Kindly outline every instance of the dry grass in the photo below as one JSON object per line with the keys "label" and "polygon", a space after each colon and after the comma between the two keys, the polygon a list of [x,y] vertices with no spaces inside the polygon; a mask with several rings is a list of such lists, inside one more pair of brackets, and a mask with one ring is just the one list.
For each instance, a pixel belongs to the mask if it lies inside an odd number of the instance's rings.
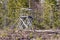
{"label": "dry grass", "polygon": [[4,30],[0,30],[0,40],[60,40],[60,34],[59,34],[51,33],[53,34],[49,33],[42,33],[30,32],[19,30],[13,29],[15,30],[11,29],[6,29]]}

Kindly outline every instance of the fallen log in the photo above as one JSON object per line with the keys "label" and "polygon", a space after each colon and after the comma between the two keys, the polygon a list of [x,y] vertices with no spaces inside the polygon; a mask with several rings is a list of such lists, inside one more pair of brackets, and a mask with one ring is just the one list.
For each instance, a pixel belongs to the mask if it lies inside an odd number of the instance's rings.
{"label": "fallen log", "polygon": [[43,33],[53,33],[60,34],[60,30],[23,30],[27,32],[32,32]]}

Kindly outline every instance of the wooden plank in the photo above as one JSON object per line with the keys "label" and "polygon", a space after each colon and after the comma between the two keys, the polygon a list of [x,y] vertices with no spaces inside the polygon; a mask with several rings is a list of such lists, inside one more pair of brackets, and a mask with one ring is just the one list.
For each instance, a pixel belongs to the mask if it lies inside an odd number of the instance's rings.
{"label": "wooden plank", "polygon": [[20,17],[20,19],[23,23],[26,28],[28,28],[28,27],[22,19]]}

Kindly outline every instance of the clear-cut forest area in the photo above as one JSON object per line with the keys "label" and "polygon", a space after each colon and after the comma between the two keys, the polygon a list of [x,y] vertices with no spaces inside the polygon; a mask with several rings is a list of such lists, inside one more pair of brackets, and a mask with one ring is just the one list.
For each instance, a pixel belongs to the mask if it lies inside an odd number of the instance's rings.
{"label": "clear-cut forest area", "polygon": [[60,0],[0,0],[0,40],[60,40]]}

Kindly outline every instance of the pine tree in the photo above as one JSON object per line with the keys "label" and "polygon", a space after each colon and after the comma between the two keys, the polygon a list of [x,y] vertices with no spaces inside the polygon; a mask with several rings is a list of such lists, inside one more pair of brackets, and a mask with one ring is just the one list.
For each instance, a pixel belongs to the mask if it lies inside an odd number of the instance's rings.
{"label": "pine tree", "polygon": [[[13,25],[16,22],[16,20],[19,17],[19,14],[20,14],[20,9],[21,7],[28,7],[27,0],[1,0],[2,1],[2,3],[0,3],[0,13],[1,15],[0,15],[0,26],[3,27],[4,24],[5,26],[10,26],[10,25]],[[5,6],[4,4],[6,4]],[[4,23],[4,21],[6,22]],[[6,2],[7,1],[7,2]],[[6,9],[5,9],[6,8]],[[6,21],[5,20],[6,20]],[[5,24],[6,23],[6,24]]]}
{"label": "pine tree", "polygon": [[60,27],[59,23],[60,25],[59,18],[59,14],[56,8],[56,4],[57,4],[56,0],[52,0],[48,1],[50,0],[45,0],[44,8],[44,12],[43,17],[44,15],[44,21],[43,21],[45,28],[48,28],[46,29],[51,28],[57,28],[59,25]]}

